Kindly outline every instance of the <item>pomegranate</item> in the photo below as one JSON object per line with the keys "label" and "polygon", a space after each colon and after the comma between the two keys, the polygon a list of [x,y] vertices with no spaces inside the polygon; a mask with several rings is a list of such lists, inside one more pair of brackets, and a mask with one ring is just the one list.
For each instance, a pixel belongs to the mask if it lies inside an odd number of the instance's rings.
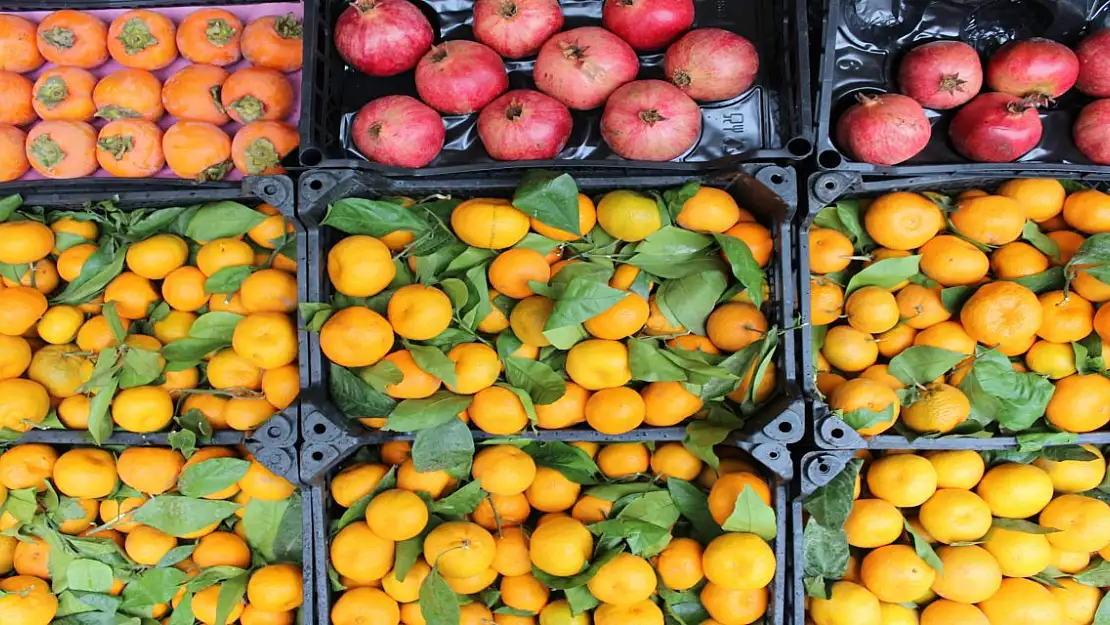
{"label": "pomegranate", "polygon": [[534,66],[534,79],[539,90],[553,97],[572,109],[587,110],[601,106],[618,87],[635,79],[639,69],[639,61],[634,50],[619,37],[599,27],[582,27],[555,34],[542,46]]}
{"label": "pomegranate", "polygon": [[605,0],[602,11],[603,26],[616,34],[638,51],[652,51],[664,48],[692,27],[695,15],[693,0]]}
{"label": "pomegranate", "polygon": [[917,47],[908,52],[899,66],[898,81],[901,93],[912,98],[925,107],[938,110],[952,109],[965,103],[980,92],[983,80],[982,66],[977,52],[968,44],[958,41],[935,41]]}
{"label": "pomegranate", "polygon": [[836,131],[838,143],[853,159],[877,165],[894,165],[910,159],[924,149],[931,136],[931,126],[924,110],[918,102],[907,96],[896,94],[882,94],[872,96],[857,94],[858,103],[849,108],[838,120]]}
{"label": "pomegranate", "polygon": [[358,0],[350,5],[340,16],[336,24],[334,38],[337,49],[345,61],[358,70],[368,75],[380,77],[395,75],[413,68],[432,45],[434,35],[430,23],[418,8],[406,0]]}
{"label": "pomegranate", "polygon": [[415,76],[416,88],[421,99],[433,108],[445,114],[467,114],[480,110],[508,88],[508,78],[502,59],[491,48],[479,43],[463,40],[451,40],[433,47],[417,64]]}
{"label": "pomegranate", "polygon": [[1110,165],[1110,99],[1101,99],[1090,103],[1083,107],[1078,116],[1073,127],[1073,136],[1077,149],[1087,158],[1098,165]]}
{"label": "pomegranate", "polygon": [[1079,63],[1079,73],[1076,87],[1085,94],[1095,97],[1110,97],[1110,29],[1102,29],[1092,33],[1082,40],[1076,48],[1076,52]]}
{"label": "pomegranate", "polygon": [[700,101],[710,101],[731,99],[749,89],[754,81],[759,68],[759,59],[755,46],[743,37],[722,29],[707,28],[694,30],[684,35],[667,49],[664,60],[665,75],[689,96]]}
{"label": "pomegranate", "polygon": [[1005,93],[985,93],[976,97],[956,113],[950,124],[949,133],[956,150],[970,160],[984,162],[1011,162],[1019,158],[1036,146],[1042,135],[1043,130],[1041,121],[1031,98],[1021,98]]}
{"label": "pomegranate", "polygon": [[353,141],[358,150],[371,161],[386,165],[413,168],[423,167],[435,158],[442,149],[445,139],[445,129],[442,119],[432,108],[409,96],[392,95],[373,100],[361,108],[354,118],[351,132]]}
{"label": "pomegranate", "polygon": [[505,58],[516,59],[535,54],[549,37],[563,28],[564,19],[558,0],[478,0],[474,5],[473,31],[476,39],[490,47]]}
{"label": "pomegranate", "polygon": [[563,104],[551,97],[534,90],[512,90],[500,96],[483,109],[478,118],[478,133],[490,156],[498,160],[529,160],[552,159],[564,148],[569,138],[573,124],[570,112]]}
{"label": "pomegranate", "polygon": [[600,122],[600,130],[605,141],[616,154],[628,159],[650,161],[665,161],[677,158],[694,146],[700,137],[702,122],[701,110],[693,100],[672,84],[659,80],[640,80],[621,86],[609,97]]}
{"label": "pomegranate", "polygon": [[1074,52],[1063,44],[1043,38],[1034,38],[1029,40],[1014,41],[1002,46],[988,61],[986,69],[986,82],[992,90],[1020,97],[1034,97],[1038,104],[1061,96],[1075,84],[1079,71],[1079,62]]}

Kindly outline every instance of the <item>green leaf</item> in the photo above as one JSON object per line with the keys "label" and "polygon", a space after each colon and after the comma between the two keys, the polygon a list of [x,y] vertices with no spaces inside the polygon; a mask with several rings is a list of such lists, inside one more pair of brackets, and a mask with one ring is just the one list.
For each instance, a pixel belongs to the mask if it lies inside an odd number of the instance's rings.
{"label": "green leaf", "polygon": [[119,343],[124,343],[127,333],[118,314],[117,309],[116,302],[111,301],[105,303],[102,307],[102,313],[115,340]]}
{"label": "green leaf", "polygon": [[544,224],[571,233],[583,235],[587,233],[579,232],[578,187],[573,178],[568,174],[542,170],[528,170],[522,176],[513,198],[513,206]]}
{"label": "green leaf", "polygon": [[422,556],[424,539],[436,527],[443,522],[437,517],[432,515],[419,535],[397,543],[395,548],[394,571],[397,578],[403,581],[417,560]]}
{"label": "green leaf", "polygon": [[[100,445],[110,437],[113,429],[113,422],[109,413],[111,402],[119,385],[118,377],[113,376],[104,386],[99,388],[97,393],[90,402],[88,427],[90,434],[96,444]],[[107,350],[101,352],[101,358],[105,358]]]}
{"label": "green leaf", "polygon": [[196,548],[195,544],[177,546],[165,554],[157,563],[155,567],[171,567],[191,557]]}
{"label": "green leaf", "polygon": [[605,543],[610,541],[621,540],[625,541],[632,553],[636,555],[648,558],[655,556],[665,548],[672,538],[671,534],[667,527],[640,520],[611,519],[589,525],[590,531],[599,537],[598,542]]}
{"label": "green leaf", "polygon": [[125,262],[126,247],[114,250],[107,247],[101,247],[86,260],[77,279],[66,284],[62,291],[50,298],[50,303],[54,305],[78,305],[93,299],[104,290],[108,283],[121,273]]}
{"label": "green leaf", "polygon": [[237,202],[229,201],[221,201],[204,205],[193,214],[185,230],[185,236],[194,240],[206,242],[221,238],[243,235],[266,219],[266,215]]}
{"label": "green leaf", "polygon": [[224,340],[230,345],[235,329],[244,316],[235,313],[224,311],[207,312],[198,317],[189,328],[189,336],[198,339]]}
{"label": "green leaf", "polygon": [[1109,595],[1103,595],[1099,603],[1093,618],[1092,625],[1110,625],[1110,599],[1108,599]]}
{"label": "green leaf", "polygon": [[151,568],[139,574],[138,579],[127,584],[123,592],[123,606],[150,606],[162,603],[167,603],[174,597],[181,585],[185,583],[187,575],[183,572],[175,568]]}
{"label": "green leaf", "polygon": [[941,295],[942,303],[947,311],[953,314],[957,314],[964,304],[974,292],[974,287],[966,286],[957,286],[941,289]]}
{"label": "green leaf", "polygon": [[376,418],[388,417],[398,405],[396,401],[386,395],[381,391],[375,389],[349,370],[333,363],[329,363],[329,377],[328,382],[331,397],[339,410],[345,414],[357,417]]}
{"label": "green leaf", "polygon": [[727,278],[722,272],[705,272],[674,280],[666,280],[660,287],[655,299],[659,307],[670,311],[678,322],[694,333],[705,335],[705,321],[716,306],[718,300],[727,287]]}
{"label": "green leaf", "polygon": [[177,484],[179,492],[186,497],[201,498],[218,492],[235,484],[245,476],[250,466],[250,461],[235,458],[212,458],[186,467],[179,476]]}
{"label": "green leaf", "polygon": [[546,573],[533,566],[532,571],[533,575],[539,582],[552,589],[563,590],[585,586],[594,576],[600,568],[625,550],[624,545],[618,545],[594,556],[591,560],[589,565],[584,571],[573,576],[565,577],[554,576]]}
{"label": "green leaf", "polygon": [[436,515],[454,518],[460,518],[465,515],[472,513],[486,495],[485,491],[481,489],[480,480],[474,480],[444,498],[433,502],[431,512]]}
{"label": "green leaf", "polygon": [[1008,359],[996,350],[981,351],[972,367],[972,371],[959,386],[972,403],[972,417],[986,422],[996,421],[1008,431],[1017,432],[1028,429],[1042,416],[1054,390],[1052,382],[1034,373],[1021,373],[1014,371]]}
{"label": "green leaf", "polygon": [[193,363],[201,360],[207,355],[231,344],[230,339],[208,338],[184,338],[171,342],[163,347],[162,354],[167,362],[176,362]]}
{"label": "green leaf", "polygon": [[1021,238],[1031,244],[1042,253],[1046,255],[1055,264],[1060,263],[1061,259],[1060,250],[1058,244],[1042,232],[1034,221],[1027,220],[1022,231]]}
{"label": "green leaf", "polygon": [[454,361],[450,360],[439,348],[413,344],[405,342],[406,345],[418,367],[427,373],[441,380],[446,384],[452,387],[458,385]]}
{"label": "green leaf", "polygon": [[639,482],[616,482],[614,483],[604,484],[592,487],[584,494],[608,501],[615,501],[623,497],[631,494],[651,492],[659,492],[663,489],[653,483]]}
{"label": "green leaf", "polygon": [[562,350],[568,350],[579,342],[590,337],[581,323],[569,326],[563,327],[551,330],[544,330],[543,334],[552,344],[556,348]]}
{"label": "green leaf", "polygon": [[1027,520],[1022,519],[994,518],[992,521],[992,526],[1006,530],[1025,533],[1045,535],[1059,532],[1060,530],[1053,528],[1045,527]]}
{"label": "green leaf", "polygon": [[442,577],[434,563],[432,563],[432,570],[422,583],[419,593],[419,609],[427,625],[458,625],[460,621],[460,611],[459,598]]}
{"label": "green leaf", "polygon": [[332,227],[349,234],[359,234],[380,237],[395,231],[406,231],[419,234],[428,230],[428,224],[411,210],[393,202],[358,198],[346,198],[331,204],[321,225]]}
{"label": "green leaf", "polygon": [[666,226],[646,237],[636,248],[636,254],[659,257],[682,257],[704,251],[713,244],[714,238],[708,235],[694,232],[673,226]]}
{"label": "green leaf", "polygon": [[433,428],[458,419],[458,415],[469,406],[473,398],[469,396],[459,395],[441,389],[426,399],[407,399],[400,402],[389,416],[388,420],[382,429],[387,431],[410,432]]}
{"label": "green leaf", "polygon": [[23,200],[20,194],[11,194],[0,198],[0,221],[5,221],[9,220],[13,213],[23,205]]}
{"label": "green leaf", "polygon": [[752,300],[752,304],[757,308],[762,306],[765,277],[763,270],[755,259],[748,245],[742,240],[727,235],[715,234],[715,238],[722,249],[730,265],[733,275],[745,288]]}
{"label": "green leaf", "polygon": [[687,375],[684,369],[667,358],[655,339],[646,339],[630,338],[627,342],[629,353],[629,361],[632,379],[648,382],[665,381],[687,381]]}
{"label": "green leaf", "polygon": [[804,574],[807,578],[812,577],[838,580],[844,577],[848,567],[850,551],[846,534],[842,527],[825,527],[811,517],[805,525],[803,536],[803,550]]}
{"label": "green leaf", "polygon": [[958,364],[967,358],[966,354],[935,347],[922,345],[909,347],[891,359],[888,368],[888,373],[894,376],[907,385],[926,385],[950,371]]}
{"label": "green leaf", "polygon": [[217,600],[214,625],[225,625],[235,606],[241,604],[246,593],[249,576],[248,572],[227,580],[221,585]]}
{"label": "green leaf", "polygon": [[943,565],[940,559],[935,552],[929,542],[916,532],[907,520],[903,519],[905,531],[911,535],[914,544],[914,548],[919,558],[923,560],[939,574],[943,573]]}
{"label": "green leaf", "polygon": [[681,211],[686,202],[693,198],[701,188],[700,182],[689,182],[680,186],[663,191],[662,195],[665,206],[672,219],[676,218]]}
{"label": "green leaf", "polygon": [[[1017,435],[1018,449],[1023,452],[1034,452],[1042,450],[1047,446],[1063,445],[1074,444],[1077,439],[1077,434],[1070,432],[1031,432],[1029,433],[1022,433]],[[1076,448],[1082,450],[1078,445]]]}
{"label": "green leaf", "polygon": [[599,606],[601,602],[595,598],[585,585],[563,590],[570,608],[571,614],[575,616],[585,613]]}
{"label": "green leaf", "polygon": [[777,525],[774,510],[761,499],[750,486],[746,486],[735,502],[733,511],[722,525],[723,530],[752,533],[768,541],[773,540],[777,533]]}
{"label": "green leaf", "polygon": [[555,303],[552,311],[545,325],[545,330],[554,330],[582,323],[606,311],[630,295],[625,292],[588,278],[575,278]]}
{"label": "green leaf", "polygon": [[708,418],[692,420],[687,426],[683,443],[687,450],[694,454],[715,469],[719,467],[719,459],[714,451],[715,446],[724,442],[731,433],[743,426],[743,420],[720,405],[714,405],[710,410]]}
{"label": "green leaf", "polygon": [[894,414],[895,404],[891,403],[881,411],[875,412],[866,407],[862,407],[856,410],[847,412],[841,412],[838,416],[849,426],[858,431],[869,428],[880,423],[893,421],[895,416]]}
{"label": "green leaf", "polygon": [[566,390],[566,381],[548,365],[542,362],[518,357],[509,357],[503,361],[506,377],[511,384],[524,390],[531,398],[535,404],[546,405],[558,401],[564,394]]}
{"label": "green leaf", "polygon": [[110,591],[114,578],[112,568],[106,564],[90,559],[75,559],[69,563],[66,576],[69,589],[79,591],[99,593],[106,593]]}
{"label": "green leaf", "polygon": [[828,528],[834,528],[843,527],[852,508],[854,501],[854,491],[856,479],[859,475],[863,461],[857,458],[848,462],[842,471],[835,476],[824,486],[817,489],[804,500],[803,507],[818,524]]}
{"label": "green leaf", "polygon": [[128,347],[123,356],[122,367],[120,371],[119,384],[120,388],[129,388],[147,385],[157,379],[162,373],[161,353],[136,347]]}
{"label": "green leaf", "polygon": [[1085,569],[1074,576],[1076,581],[1085,585],[1100,588],[1104,588],[1110,585],[1110,563],[1100,557],[1093,557],[1091,562]]}
{"label": "green leaf", "polygon": [[563,442],[555,441],[536,441],[523,447],[523,451],[532,457],[537,466],[547,467],[557,470],[570,481],[580,484],[593,484],[597,482],[596,476],[600,472],[596,463],[585,451]]}
{"label": "green leaf", "polygon": [[722,528],[718,525],[709,512],[706,493],[689,482],[672,477],[667,480],[667,488],[680,514],[690,522],[700,542],[706,543],[722,533]]}
{"label": "green leaf", "polygon": [[241,506],[232,502],[208,500],[171,495],[161,495],[153,498],[132,512],[132,518],[135,522],[151,526],[169,535],[179,537],[196,532],[212,524],[223,520],[234,514]]}
{"label": "green leaf", "polygon": [[237,292],[240,288],[243,281],[252,274],[253,268],[249,266],[233,266],[222,268],[205,280],[205,294],[229,294]]}
{"label": "green leaf", "polygon": [[473,438],[467,425],[456,417],[432,428],[422,429],[417,432],[412,448],[412,457],[414,466],[418,472],[426,472],[442,470],[457,476],[463,475],[469,471],[474,455],[474,447]]}
{"label": "green leaf", "polygon": [[642,521],[663,527],[672,527],[680,517],[680,513],[675,503],[667,491],[654,491],[645,493],[629,495],[614,503],[615,514],[614,518],[626,520]]}
{"label": "green leaf", "polygon": [[1093,265],[1097,266],[1110,264],[1110,233],[1093,234],[1086,239],[1069,261],[1066,266],[1069,274],[1080,268],[1089,269],[1084,265]]}
{"label": "green leaf", "polygon": [[1013,281],[1039,294],[1051,290],[1058,290],[1063,288],[1065,284],[1065,272],[1063,267],[1053,267],[1042,272],[1028,276],[1018,278]]}
{"label": "green leaf", "polygon": [[865,286],[876,286],[888,289],[908,279],[919,272],[921,255],[907,257],[889,258],[878,261],[863,269],[851,278],[845,290],[846,297],[856,290]]}

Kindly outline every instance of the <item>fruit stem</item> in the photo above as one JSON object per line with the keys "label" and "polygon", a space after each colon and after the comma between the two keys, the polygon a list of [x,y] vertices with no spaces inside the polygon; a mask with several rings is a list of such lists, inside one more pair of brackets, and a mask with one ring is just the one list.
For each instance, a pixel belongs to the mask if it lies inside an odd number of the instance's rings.
{"label": "fruit stem", "polygon": [[858,103],[864,106],[872,106],[878,104],[880,101],[881,95],[868,95],[861,93],[857,93],[856,96]]}
{"label": "fruit stem", "polygon": [[943,74],[939,86],[939,90],[951,94],[957,91],[963,91],[963,85],[967,84],[967,81],[960,79],[958,73],[954,74]]}
{"label": "fruit stem", "polygon": [[[1006,108],[1007,112],[1017,115],[1021,115],[1030,108],[1037,106],[1037,102],[1043,97],[1038,95],[1030,95],[1018,101],[1010,102],[1006,104]],[[1046,97],[1044,101],[1048,101]]]}
{"label": "fruit stem", "polygon": [[437,45],[439,46],[434,46],[430,52],[430,60],[437,63],[442,61],[447,58],[448,54],[447,50],[445,45]]}
{"label": "fruit stem", "polygon": [[504,18],[509,19],[517,16],[518,12],[518,7],[514,0],[503,0],[499,8],[499,14]]}
{"label": "fruit stem", "polygon": [[382,123],[380,121],[372,123],[367,130],[367,134],[372,138],[376,138],[380,137],[382,127]]}
{"label": "fruit stem", "polygon": [[589,47],[580,47],[576,42],[572,43],[568,42],[561,42],[562,54],[566,59],[581,60],[584,56]]}
{"label": "fruit stem", "polygon": [[692,81],[690,74],[682,69],[676,69],[673,74],[672,79],[672,83],[676,86],[683,89],[688,88]]}
{"label": "fruit stem", "polygon": [[640,112],[639,117],[643,122],[653,126],[655,124],[661,121],[667,120],[655,109],[648,109]]}
{"label": "fruit stem", "polygon": [[377,5],[377,0],[351,0],[350,5],[357,9],[360,13],[364,13],[374,9]]}
{"label": "fruit stem", "polygon": [[507,120],[512,121],[517,121],[522,116],[523,110],[523,106],[520,102],[512,101],[506,109],[505,115]]}

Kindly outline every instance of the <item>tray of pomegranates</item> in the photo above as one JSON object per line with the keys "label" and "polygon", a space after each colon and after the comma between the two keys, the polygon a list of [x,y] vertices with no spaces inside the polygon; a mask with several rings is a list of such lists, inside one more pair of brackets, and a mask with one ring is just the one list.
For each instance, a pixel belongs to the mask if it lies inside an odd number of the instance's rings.
{"label": "tray of pomegranates", "polygon": [[305,83],[314,92],[305,102],[300,157],[305,166],[359,167],[389,174],[424,175],[539,166],[556,161],[577,160],[590,167],[709,169],[730,161],[803,158],[812,151],[806,0],[724,2],[717,0],[320,0],[305,7]]}
{"label": "tray of pomegranates", "polygon": [[893,175],[910,175],[936,172],[997,170],[1017,161],[1022,168],[1082,173],[1103,170],[1110,158],[1110,5],[1084,0],[828,0],[818,96],[817,161],[822,169],[843,169]]}

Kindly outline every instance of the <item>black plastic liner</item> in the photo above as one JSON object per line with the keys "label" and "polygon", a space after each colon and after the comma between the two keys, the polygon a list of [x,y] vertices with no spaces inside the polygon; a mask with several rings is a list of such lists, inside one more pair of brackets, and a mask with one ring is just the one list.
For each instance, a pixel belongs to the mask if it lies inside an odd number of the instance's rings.
{"label": "black plastic liner", "polygon": [[1074,48],[1087,32],[1110,26],[1110,5],[1100,0],[826,0],[827,10],[824,27],[823,57],[819,66],[816,148],[818,166],[823,169],[849,170],[888,175],[995,171],[1018,167],[1024,170],[1053,169],[1077,173],[1106,171],[1081,155],[1072,142],[1072,124],[1081,107],[1094,100],[1073,89],[1039,113],[1045,130],[1040,144],[1013,165],[1002,163],[975,163],[956,153],[948,136],[948,125],[956,111],[926,111],[933,125],[931,140],[922,152],[899,166],[878,166],[856,161],[839,150],[834,141],[836,121],[854,102],[857,93],[898,92],[896,81],[899,62],[909,49],[934,40],[961,40],[976,48],[984,62],[997,48],[1010,41],[1044,36]]}
{"label": "black plastic liner", "polygon": [[[796,575],[793,565],[798,558],[788,558],[788,544],[792,538],[797,550],[801,550],[800,533],[787,524],[789,485],[793,477],[793,463],[786,446],[775,443],[752,444],[728,440],[721,445],[734,446],[751,454],[761,464],[760,473],[770,481],[777,525],[776,537],[773,544],[777,565],[774,579],[769,586],[768,610],[762,621],[768,624],[782,624],[789,613],[790,596],[787,592],[788,579]],[[333,464],[307,488],[303,490],[306,524],[312,515],[311,540],[306,536],[304,623],[326,624],[331,622],[330,613],[335,595],[328,577],[330,527],[337,511],[330,497],[330,480],[337,467]],[[584,432],[576,432],[577,436],[560,439],[570,441],[595,440],[601,442],[620,442],[628,439],[601,435],[599,438],[583,436]],[[344,458],[365,444],[356,442],[354,447],[344,450]],[[314,553],[312,560],[307,557],[310,542]],[[314,575],[313,585],[309,585],[308,571]],[[642,440],[664,440],[649,437]],[[302,451],[302,458],[307,458],[307,453]],[[315,614],[310,607],[315,605]]]}
{"label": "black plastic liner", "polygon": [[[294,211],[294,186],[292,180],[283,176],[268,177],[249,177],[238,183],[214,187],[166,188],[152,181],[145,181],[146,191],[136,184],[118,185],[105,185],[91,179],[75,180],[58,192],[43,192],[41,181],[33,184],[14,184],[3,189],[3,194],[20,193],[26,206],[77,209],[103,201],[112,201],[121,210],[191,205],[226,200],[237,201],[250,206],[266,203],[273,205],[294,224],[297,231],[298,290],[300,299],[307,297],[307,236]],[[202,445],[245,445],[260,461],[277,474],[294,483],[300,482],[295,447],[299,436],[300,400],[276,414],[256,430],[250,433],[228,430],[214,432],[211,442]],[[92,445],[92,440],[86,430],[34,429],[14,440],[2,444],[43,443],[61,445]],[[168,446],[168,432],[140,434],[116,430],[102,444],[113,446]],[[308,343],[305,332],[300,332],[298,358],[302,388],[308,385],[311,375],[309,367]]]}
{"label": "black plastic liner", "polygon": [[[361,168],[396,175],[427,175],[547,166],[570,159],[587,160],[595,167],[633,167],[691,171],[721,167],[740,160],[801,159],[812,151],[812,126],[808,22],[805,0],[694,0],[696,11],[694,28],[715,27],[733,31],[751,40],[759,52],[760,68],[754,88],[730,100],[703,105],[703,133],[695,148],[674,162],[656,163],[626,160],[613,154],[599,134],[600,109],[585,112],[573,111],[574,127],[567,146],[555,161],[494,162],[487,154],[476,132],[477,114],[444,117],[448,132],[443,152],[427,167],[416,170],[384,166],[366,161],[347,136],[348,124],[364,104],[381,96],[397,94],[416,96],[413,70],[388,78],[373,78],[346,66],[333,44],[333,27],[348,3],[341,0],[316,0],[305,4],[306,53],[302,94],[301,163],[307,166]],[[429,17],[437,42],[447,39],[471,39],[472,0],[411,0]],[[602,0],[560,0],[566,20],[564,30],[600,23]],[[535,88],[531,76],[534,56],[518,61],[506,61],[511,89]],[[663,79],[663,53],[640,54],[640,78]]]}
{"label": "black plastic liner", "polygon": [[[803,322],[798,339],[799,368],[813,444],[820,449],[995,449],[1016,447],[1017,439],[1013,436],[995,436],[988,438],[951,436],[915,438],[912,442],[898,434],[882,434],[866,438],[831,413],[815,386],[815,354],[813,348],[810,303],[808,234],[819,210],[843,198],[871,197],[895,191],[956,191],[975,188],[992,189],[1007,180],[1018,178],[1065,178],[1106,189],[1110,182],[1110,174],[1079,176],[1066,172],[1052,172],[1040,170],[1017,170],[1009,172],[983,173],[964,175],[940,175],[906,178],[865,179],[861,174],[829,172],[812,174],[807,182],[808,210],[800,220],[796,233],[798,277],[798,298]],[[1088,443],[1098,445],[1110,444],[1110,431],[1077,435],[1075,444]]]}
{"label": "black plastic liner", "polygon": [[[573,171],[581,192],[594,195],[618,188],[637,189],[665,189],[693,181],[729,189],[740,204],[771,229],[775,243],[772,262],[768,271],[770,298],[769,321],[780,328],[793,328],[796,308],[791,227],[797,199],[794,169],[769,165],[744,165],[734,173],[722,174],[654,176],[634,171],[623,177],[604,177]],[[520,181],[519,173],[505,172],[484,177],[391,179],[367,172],[318,170],[301,177],[298,216],[306,227],[309,250],[308,301],[327,302],[334,294],[324,266],[328,251],[344,234],[331,228],[319,226],[331,202],[347,197],[418,196],[445,194],[461,197],[509,197]],[[318,333],[309,334],[312,380],[310,388],[302,391],[304,446],[301,470],[304,482],[314,481],[330,470],[356,445],[379,444],[392,434],[367,428],[339,410],[329,396],[328,367],[319,346]],[[780,379],[773,399],[747,423],[742,440],[764,440],[783,443],[795,442],[803,436],[803,407],[798,391],[794,331],[784,333],[775,360]],[[567,430],[522,434],[545,440],[595,440],[612,439],[589,428],[581,426]],[[641,427],[620,437],[624,440],[682,440],[684,427],[665,428]],[[475,438],[486,438],[483,432],[474,430]]]}

